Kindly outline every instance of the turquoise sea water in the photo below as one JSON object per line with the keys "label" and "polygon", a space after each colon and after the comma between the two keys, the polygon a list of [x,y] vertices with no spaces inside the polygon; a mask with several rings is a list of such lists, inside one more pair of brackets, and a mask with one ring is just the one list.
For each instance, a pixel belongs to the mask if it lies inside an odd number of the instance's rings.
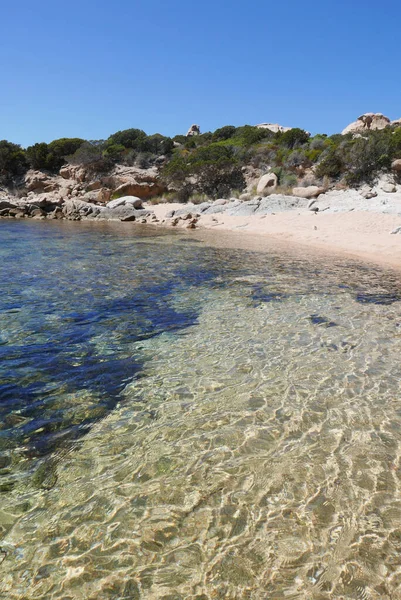
{"label": "turquoise sea water", "polygon": [[0,231],[0,598],[139,598],[154,599],[262,598],[401,598],[400,391],[401,310],[401,279],[398,275],[346,261],[325,261],[271,251],[258,252],[212,247],[193,236],[118,224],[55,223],[2,221]]}

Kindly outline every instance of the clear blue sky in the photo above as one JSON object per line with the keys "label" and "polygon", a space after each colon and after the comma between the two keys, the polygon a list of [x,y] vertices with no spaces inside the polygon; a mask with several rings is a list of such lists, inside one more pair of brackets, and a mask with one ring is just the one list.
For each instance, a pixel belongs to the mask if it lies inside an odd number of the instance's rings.
{"label": "clear blue sky", "polygon": [[64,3],[53,0],[8,0],[3,3],[0,25],[0,137],[24,145],[63,137],[104,138],[118,130],[133,127],[169,135],[184,133],[192,123],[200,124],[202,131],[213,130],[226,124],[241,125],[270,121],[304,128],[314,133],[339,131],[363,112],[382,112],[393,119],[401,117],[401,0],[384,0],[379,3],[368,0],[280,0],[185,0],[70,0]]}

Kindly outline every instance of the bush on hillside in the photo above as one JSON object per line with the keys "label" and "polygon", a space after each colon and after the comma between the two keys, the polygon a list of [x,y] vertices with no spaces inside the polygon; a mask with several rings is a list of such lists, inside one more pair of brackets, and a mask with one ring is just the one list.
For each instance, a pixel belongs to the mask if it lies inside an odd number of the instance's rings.
{"label": "bush on hillside", "polygon": [[48,144],[44,143],[38,143],[27,148],[26,155],[28,161],[31,168],[46,170],[53,172],[57,172],[66,161],[66,157],[76,152],[85,142],[85,140],[78,138],[60,138],[62,139],[55,140]]}
{"label": "bush on hillside", "polygon": [[26,157],[30,167],[34,169],[41,169],[48,170],[48,165],[49,153],[48,144],[43,142],[44,143],[37,143],[27,148],[26,153]]}
{"label": "bush on hillside", "polygon": [[94,172],[105,172],[111,168],[114,163],[104,152],[104,148],[105,144],[103,140],[98,141],[88,141],[83,144],[72,154],[66,157],[69,164],[80,166],[81,165]]}
{"label": "bush on hillside", "polygon": [[192,152],[185,150],[175,154],[174,158],[163,168],[163,177],[166,183],[178,190],[185,190],[182,196],[188,196],[195,192],[201,193],[213,198],[223,195],[228,195],[233,189],[242,190],[245,186],[245,182],[239,161],[231,147],[221,146],[216,143],[196,149]]}
{"label": "bush on hillside", "polygon": [[228,125],[223,127],[216,130],[215,131],[212,135],[212,141],[217,141],[226,140],[231,138],[235,135],[236,131],[236,127],[234,126]]}
{"label": "bush on hillside", "polygon": [[344,170],[343,157],[340,150],[335,146],[331,146],[322,154],[322,160],[318,164],[315,171],[317,177],[320,178],[328,177],[331,179],[336,179],[340,177]]}
{"label": "bush on hillside", "polygon": [[239,145],[249,146],[257,144],[263,140],[272,139],[275,135],[268,129],[260,128],[253,126],[246,125],[241,127],[236,128],[233,138]]}
{"label": "bush on hillside", "polygon": [[278,132],[275,136],[275,141],[281,146],[291,149],[301,146],[309,141],[309,134],[305,131],[299,128],[294,128],[284,132]]}
{"label": "bush on hillside", "polygon": [[5,140],[0,140],[0,181],[4,183],[11,182],[16,177],[24,173],[27,168],[27,163],[25,153],[21,146],[12,143]]}
{"label": "bush on hillside", "polygon": [[109,145],[119,145],[125,148],[131,148],[137,150],[142,150],[142,146],[147,137],[146,133],[142,130],[133,128],[125,130],[119,131],[113,134],[107,139],[106,144]]}
{"label": "bush on hillside", "polygon": [[360,183],[364,181],[371,181],[378,172],[382,170],[388,170],[391,166],[391,158],[392,154],[390,137],[377,131],[372,131],[365,137],[357,138],[348,143],[344,149],[344,161],[346,173],[345,174],[347,182],[352,185]]}

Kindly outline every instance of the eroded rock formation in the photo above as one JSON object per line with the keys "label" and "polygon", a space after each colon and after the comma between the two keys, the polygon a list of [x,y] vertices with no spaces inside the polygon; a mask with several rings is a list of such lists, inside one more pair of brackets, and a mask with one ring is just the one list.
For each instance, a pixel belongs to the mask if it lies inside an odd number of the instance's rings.
{"label": "eroded rock formation", "polygon": [[349,133],[359,133],[370,130],[379,130],[389,126],[392,124],[391,120],[387,117],[380,113],[366,113],[357,118],[357,120],[347,126],[342,132],[343,136]]}
{"label": "eroded rock formation", "polygon": [[186,136],[189,137],[200,135],[200,126],[193,123],[187,132]]}

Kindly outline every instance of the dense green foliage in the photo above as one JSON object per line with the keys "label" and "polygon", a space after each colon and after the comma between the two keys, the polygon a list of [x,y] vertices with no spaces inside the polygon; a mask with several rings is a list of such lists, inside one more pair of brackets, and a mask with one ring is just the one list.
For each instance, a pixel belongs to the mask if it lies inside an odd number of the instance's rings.
{"label": "dense green foliage", "polygon": [[11,181],[26,170],[27,165],[25,153],[19,145],[11,143],[5,140],[0,140],[0,180],[5,183]]}
{"label": "dense green foliage", "polygon": [[172,159],[165,167],[163,173],[165,181],[179,191],[179,197],[180,201],[186,201],[192,193],[197,192],[213,197],[228,195],[233,189],[242,190],[245,186],[245,182],[240,161],[233,148],[229,146],[221,146],[213,143],[206,146],[201,146],[191,152],[187,150],[176,152]]}
{"label": "dense green foliage", "polygon": [[[176,137],[174,140],[182,145],[175,150],[172,159],[165,165],[162,174],[167,184],[178,191],[180,199],[184,202],[192,193],[200,193],[212,197],[226,196],[235,191],[242,191],[246,186],[243,171],[248,165],[263,168],[270,166],[281,167],[277,172],[281,185],[296,185],[296,177],[292,175],[290,165],[287,170],[283,168],[283,162],[290,153],[309,140],[309,134],[302,130],[295,129],[285,133],[274,134],[271,130],[250,126],[235,127],[230,125],[218,129],[213,133],[207,133],[189,138]],[[300,163],[305,160],[301,156]]]}
{"label": "dense green foliage", "polygon": [[226,196],[245,187],[244,170],[257,168],[259,173],[270,168],[277,174],[279,185],[288,188],[297,184],[297,180],[306,175],[317,182],[343,182],[348,185],[356,185],[373,180],[378,173],[390,170],[392,161],[396,158],[401,158],[401,128],[390,127],[379,131],[367,131],[360,135],[317,135],[313,137],[303,130],[297,128],[284,132],[274,133],[267,129],[246,125],[239,127],[228,125],[213,131],[190,137],[180,135],[170,138],[160,134],[148,135],[142,130],[132,128],[114,133],[106,140],[88,141],[78,138],[61,138],[48,144],[43,142],[32,145],[25,150],[18,145],[4,140],[0,142],[0,183],[6,184],[15,183],[30,168],[56,173],[62,165],[68,163],[85,166],[89,170],[106,172],[116,164],[136,165],[144,168],[155,165],[161,167],[161,177],[168,186],[176,191],[180,199],[186,201],[193,193],[204,194],[210,197]]}
{"label": "dense green foliage", "polygon": [[343,136],[336,135],[328,139],[329,144],[322,156],[322,161],[317,165],[316,172],[317,177],[344,178],[347,184],[354,185],[364,182],[371,182],[380,171],[389,171],[393,159],[401,158],[401,128],[385,128],[387,129],[366,132],[362,136],[354,137],[350,134]]}
{"label": "dense green foliage", "polygon": [[55,140],[49,144],[43,143],[38,143],[27,148],[26,153],[27,160],[30,166],[35,169],[40,169],[47,170],[51,172],[57,172],[66,161],[66,157],[77,151],[85,141],[79,138],[60,138],[62,139]]}

